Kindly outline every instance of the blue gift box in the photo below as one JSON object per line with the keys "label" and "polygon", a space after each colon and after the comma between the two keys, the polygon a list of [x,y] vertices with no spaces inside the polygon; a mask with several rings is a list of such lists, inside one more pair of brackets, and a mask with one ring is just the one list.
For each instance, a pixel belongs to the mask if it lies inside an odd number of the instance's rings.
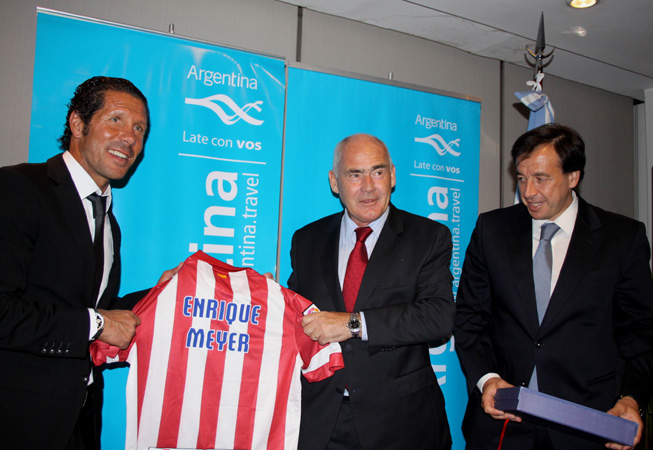
{"label": "blue gift box", "polygon": [[535,418],[561,425],[599,437],[611,442],[632,446],[637,432],[637,423],[565,400],[523,387],[508,388],[498,389],[495,396],[495,408],[502,411],[514,413],[526,420]]}

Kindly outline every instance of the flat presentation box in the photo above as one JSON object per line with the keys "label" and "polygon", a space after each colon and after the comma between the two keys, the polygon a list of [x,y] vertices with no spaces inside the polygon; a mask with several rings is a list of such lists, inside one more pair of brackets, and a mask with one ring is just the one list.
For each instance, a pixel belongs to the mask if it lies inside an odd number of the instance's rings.
{"label": "flat presentation box", "polygon": [[637,423],[565,400],[523,387],[497,389],[495,399],[495,408],[499,410],[514,413],[527,420],[532,418],[546,421],[596,436],[607,441],[632,446],[637,432]]}

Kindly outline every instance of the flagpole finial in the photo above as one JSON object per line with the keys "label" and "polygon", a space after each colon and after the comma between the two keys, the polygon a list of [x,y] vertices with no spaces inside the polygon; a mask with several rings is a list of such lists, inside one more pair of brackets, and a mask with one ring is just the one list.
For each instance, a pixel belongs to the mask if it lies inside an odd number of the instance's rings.
{"label": "flagpole finial", "polygon": [[544,59],[549,58],[553,53],[554,49],[548,54],[543,54],[546,47],[544,25],[544,15],[542,11],[541,15],[538,32],[536,43],[533,52],[527,44],[526,48],[527,52],[535,59],[534,66],[534,74],[533,79],[536,80],[537,74],[543,72],[543,63]]}

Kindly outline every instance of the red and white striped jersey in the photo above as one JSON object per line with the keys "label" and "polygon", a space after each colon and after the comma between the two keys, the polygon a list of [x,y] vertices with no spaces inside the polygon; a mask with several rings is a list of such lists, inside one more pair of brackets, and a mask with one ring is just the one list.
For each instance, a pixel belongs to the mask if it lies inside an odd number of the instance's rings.
{"label": "red and white striped jersey", "polygon": [[186,260],[181,270],[169,281],[152,289],[133,309],[142,321],[130,347],[122,351],[98,341],[91,344],[94,363],[126,361],[130,364],[127,386],[127,416],[126,449],[146,450],[150,447],[197,449],[297,449],[301,403],[300,371],[308,381],[323,380],[344,366],[339,343],[321,346],[306,336],[300,324],[302,316],[318,310],[311,302],[250,269],[232,267],[198,251]]}

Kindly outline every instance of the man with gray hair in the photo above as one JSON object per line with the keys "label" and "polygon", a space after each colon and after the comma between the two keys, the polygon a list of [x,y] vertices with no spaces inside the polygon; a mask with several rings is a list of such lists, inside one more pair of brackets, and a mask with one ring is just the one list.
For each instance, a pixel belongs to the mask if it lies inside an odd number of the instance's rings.
{"label": "man with gray hair", "polygon": [[356,134],[341,141],[335,149],[333,170],[328,173],[331,189],[340,199],[345,211],[321,219],[298,230],[293,236],[291,253],[292,273],[288,281],[289,288],[311,300],[322,311],[304,316],[302,325],[306,334],[320,343],[341,342],[345,367],[327,380],[315,383],[302,382],[302,415],[298,449],[416,449],[443,450],[451,448],[451,437],[444,407],[444,399],[431,365],[428,350],[430,342],[441,342],[450,336],[453,324],[452,276],[449,269],[452,246],[450,232],[443,224],[397,209],[389,201],[396,182],[395,171],[385,144],[375,136]]}

